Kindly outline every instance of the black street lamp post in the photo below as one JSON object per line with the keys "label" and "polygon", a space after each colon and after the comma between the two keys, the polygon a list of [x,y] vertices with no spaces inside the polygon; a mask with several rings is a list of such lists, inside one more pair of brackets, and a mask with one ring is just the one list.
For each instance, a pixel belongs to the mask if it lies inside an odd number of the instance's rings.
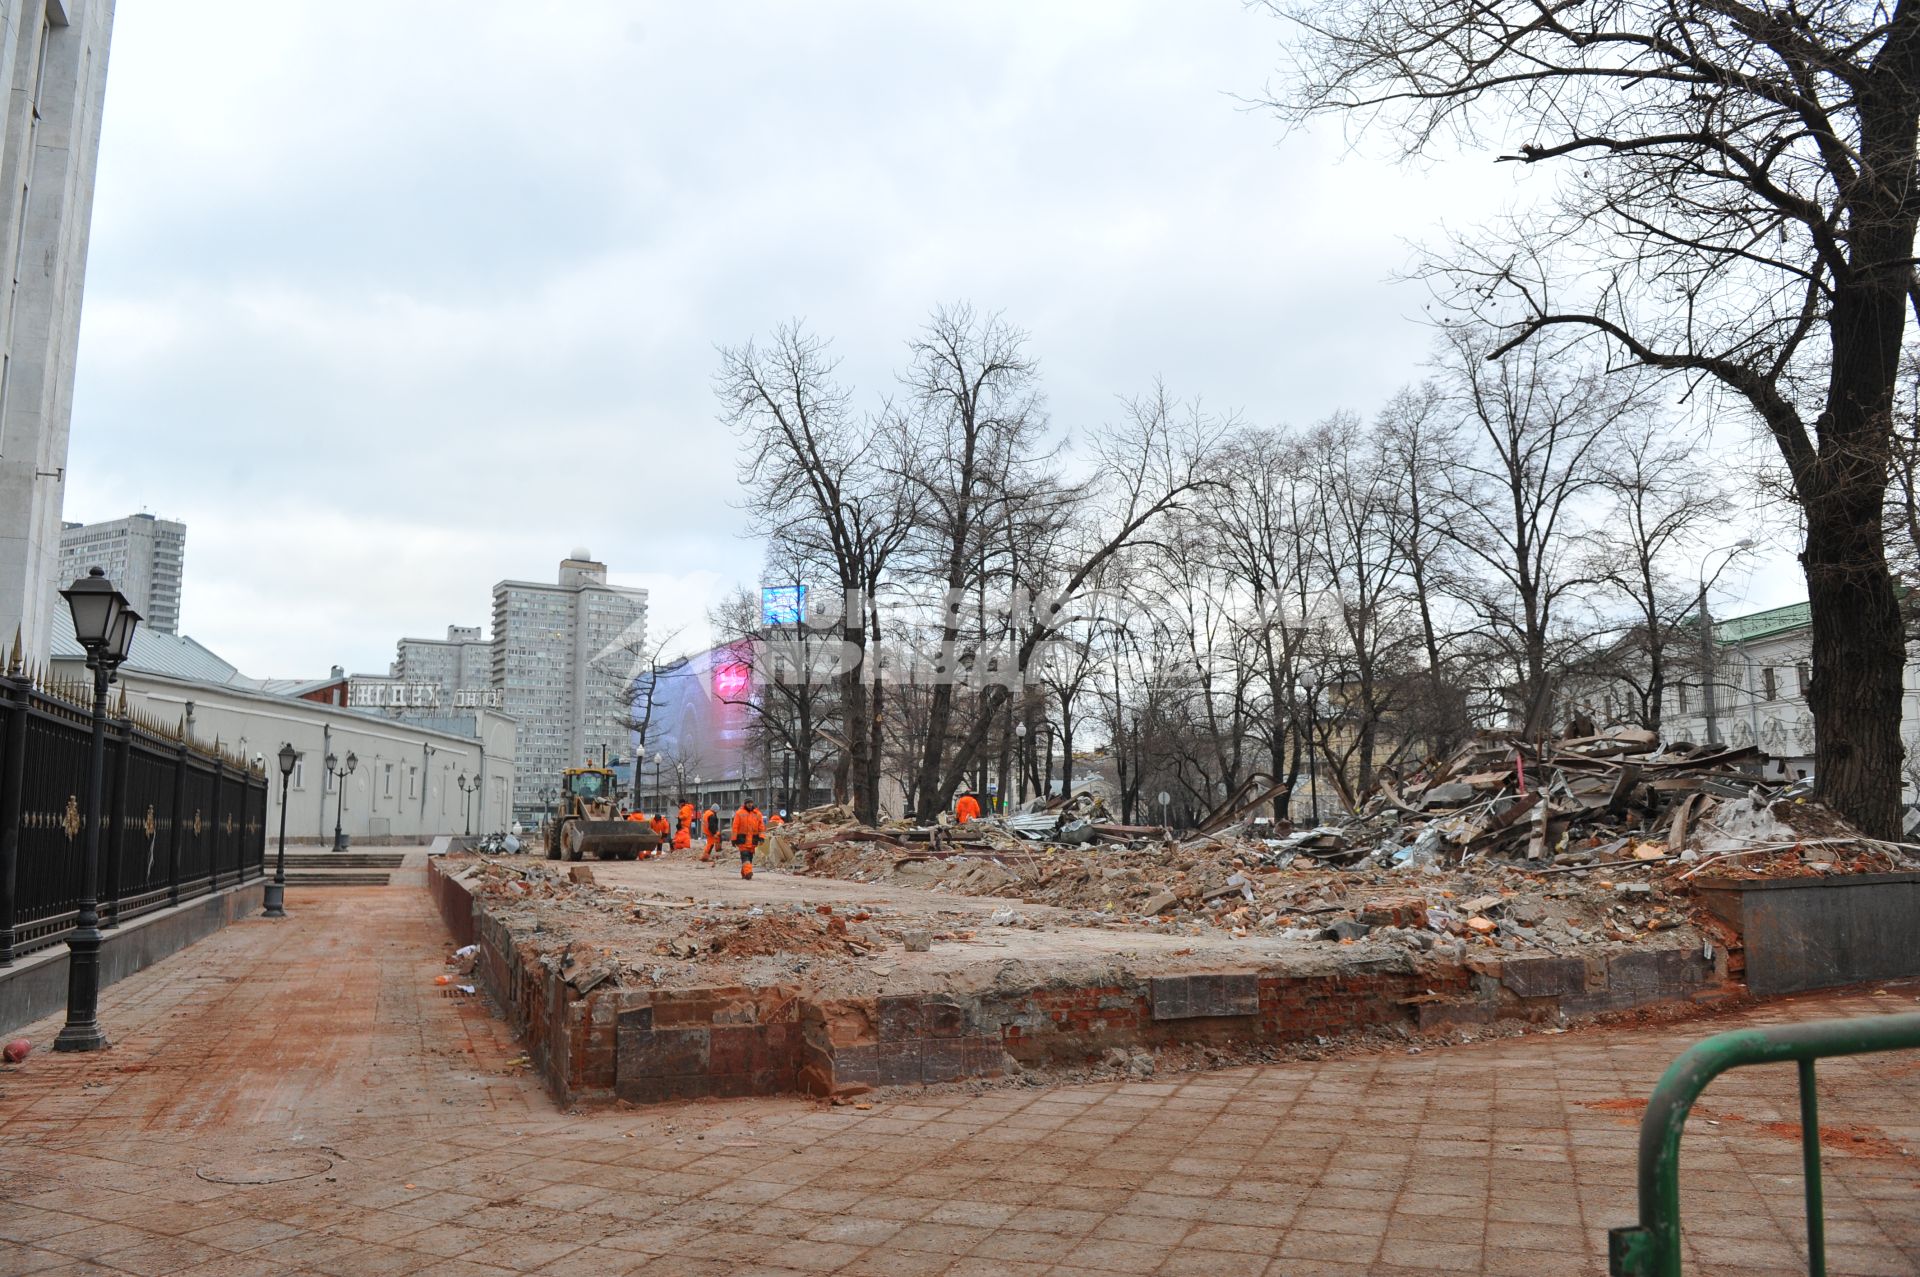
{"label": "black street lamp post", "polygon": [[463,771],[458,778],[458,784],[463,794],[463,820],[465,827],[464,836],[471,837],[470,808],[470,795],[472,790],[476,790],[478,786],[478,778],[474,778],[474,783],[470,787],[468,775]]}
{"label": "black street lamp post", "polygon": [[81,894],[75,928],[69,935],[69,982],[66,1021],[53,1044],[56,1051],[81,1052],[102,1050],[111,1045],[97,1021],[101,936],[98,913],[99,839],[104,776],[106,703],[109,686],[119,665],[128,657],[140,616],[106,578],[103,568],[95,567],[61,593],[70,607],[76,637],[86,651],[87,664],[93,671],[94,681]]}
{"label": "black street lamp post", "polygon": [[343,830],[345,779],[352,774],[357,766],[357,755],[350,750],[342,767],[337,757],[329,752],[325,760],[327,769],[335,778],[338,789],[338,798],[336,812],[336,826],[333,850],[340,853],[348,850],[348,840]]}
{"label": "black street lamp post", "polygon": [[263,917],[282,918],[287,916],[284,908],[286,831],[288,787],[296,762],[300,756],[290,742],[283,744],[277,756],[282,782],[280,801],[281,813],[275,878],[265,887]]}

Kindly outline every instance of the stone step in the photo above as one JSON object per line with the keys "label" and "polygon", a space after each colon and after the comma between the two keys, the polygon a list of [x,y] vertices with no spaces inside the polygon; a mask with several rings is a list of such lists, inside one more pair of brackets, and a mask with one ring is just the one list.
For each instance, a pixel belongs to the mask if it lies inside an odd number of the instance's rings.
{"label": "stone step", "polygon": [[346,870],[329,872],[305,871],[296,871],[289,869],[285,879],[289,886],[386,886],[390,884],[391,874],[384,872]]}
{"label": "stone step", "polygon": [[[294,853],[290,851],[285,859],[289,868],[297,866],[304,869],[332,869],[353,868],[396,869],[403,862],[403,853]],[[270,852],[267,858],[269,865],[273,863],[275,856]]]}

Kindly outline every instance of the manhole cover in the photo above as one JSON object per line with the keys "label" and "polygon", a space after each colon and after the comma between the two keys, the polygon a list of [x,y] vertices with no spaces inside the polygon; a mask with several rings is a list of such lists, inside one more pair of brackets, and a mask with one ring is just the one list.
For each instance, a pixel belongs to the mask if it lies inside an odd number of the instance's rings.
{"label": "manhole cover", "polygon": [[240,1185],[258,1185],[294,1180],[320,1174],[332,1168],[333,1160],[323,1155],[307,1151],[274,1150],[207,1164],[199,1168],[196,1173],[199,1178],[209,1182]]}

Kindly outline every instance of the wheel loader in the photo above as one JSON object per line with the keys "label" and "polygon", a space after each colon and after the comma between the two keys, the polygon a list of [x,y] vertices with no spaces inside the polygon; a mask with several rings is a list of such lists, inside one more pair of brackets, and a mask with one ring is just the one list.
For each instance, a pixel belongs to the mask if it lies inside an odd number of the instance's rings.
{"label": "wheel loader", "polygon": [[603,768],[587,767],[564,770],[561,791],[547,824],[546,853],[549,860],[579,861],[587,858],[633,860],[642,852],[658,849],[660,838],[646,825],[622,819],[614,774]]}

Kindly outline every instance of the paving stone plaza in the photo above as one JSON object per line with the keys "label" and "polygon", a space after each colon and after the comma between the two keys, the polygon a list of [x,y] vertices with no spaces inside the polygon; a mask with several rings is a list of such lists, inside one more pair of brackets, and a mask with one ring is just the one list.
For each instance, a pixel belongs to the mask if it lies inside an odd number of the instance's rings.
{"label": "paving stone plaza", "polygon": [[[48,1053],[57,1020],[32,1025],[33,1055],[0,1075],[0,1272],[42,1274],[434,1274],[969,1274],[1367,1274],[1481,1272],[1526,1277],[1604,1273],[1607,1227],[1633,1221],[1638,1107],[1669,1060],[1691,1040],[1739,1023],[1871,1014],[1920,999],[1911,986],[1782,1001],[1737,1016],[1645,1029],[1590,1029],[1455,1047],[1061,1087],[941,1087],[860,1107],[782,1098],[558,1111],[485,1004],[435,985],[449,950],[413,854],[390,886],[289,890],[290,922],[242,922],[104,991],[100,1015],[116,1045],[98,1056]],[[1689,1272],[1773,1276],[1806,1271],[1792,1071],[1768,1068],[1718,1080],[1689,1124],[1683,1156]],[[1879,1275],[1920,1269],[1920,1058],[1884,1056],[1821,1065],[1830,1273]]]}

